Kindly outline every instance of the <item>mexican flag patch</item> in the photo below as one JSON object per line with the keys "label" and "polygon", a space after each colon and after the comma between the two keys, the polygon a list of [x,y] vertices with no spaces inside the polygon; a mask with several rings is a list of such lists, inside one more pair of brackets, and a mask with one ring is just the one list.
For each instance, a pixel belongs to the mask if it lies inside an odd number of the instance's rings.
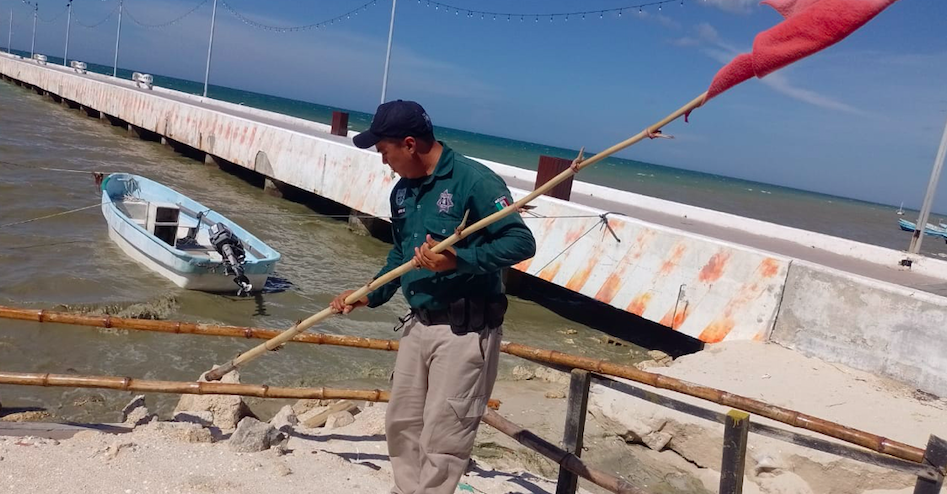
{"label": "mexican flag patch", "polygon": [[506,196],[501,196],[494,200],[496,207],[497,211],[501,210],[510,205],[510,203]]}

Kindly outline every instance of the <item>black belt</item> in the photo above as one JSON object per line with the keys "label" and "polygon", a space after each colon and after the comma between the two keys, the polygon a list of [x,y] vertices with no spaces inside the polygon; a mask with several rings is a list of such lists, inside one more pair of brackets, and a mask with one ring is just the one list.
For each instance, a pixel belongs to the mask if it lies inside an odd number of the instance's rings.
{"label": "black belt", "polygon": [[444,310],[412,309],[412,312],[419,322],[427,326],[436,325],[450,325],[451,322],[450,317],[450,311]]}
{"label": "black belt", "polygon": [[461,334],[472,332],[479,332],[486,328],[496,328],[502,324],[507,307],[507,298],[501,294],[485,297],[471,297],[459,299],[450,303],[448,308],[435,310],[420,308],[412,308],[410,313],[404,318],[399,318],[400,325],[395,328],[396,331],[413,318],[426,326],[437,325],[449,325],[454,333]]}

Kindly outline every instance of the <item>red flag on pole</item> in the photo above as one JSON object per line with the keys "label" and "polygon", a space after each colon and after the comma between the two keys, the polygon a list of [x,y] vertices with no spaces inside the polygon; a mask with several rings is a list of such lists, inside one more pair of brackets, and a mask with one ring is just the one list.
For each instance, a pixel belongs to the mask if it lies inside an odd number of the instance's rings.
{"label": "red flag on pole", "polygon": [[708,90],[705,102],[753,76],[762,77],[805,57],[824,49],[840,41],[859,28],[897,0],[767,0],[760,2],[777,10],[785,19],[774,27],[758,34],[754,40],[752,52],[739,55],[717,73]]}

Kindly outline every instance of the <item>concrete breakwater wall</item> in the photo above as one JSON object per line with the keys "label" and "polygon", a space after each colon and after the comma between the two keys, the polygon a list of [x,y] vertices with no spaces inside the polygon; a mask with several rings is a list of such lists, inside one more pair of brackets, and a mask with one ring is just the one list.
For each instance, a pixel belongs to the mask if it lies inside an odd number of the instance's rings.
{"label": "concrete breakwater wall", "polygon": [[[818,344],[826,335],[847,334],[855,345],[865,328],[854,318],[845,316],[865,308],[842,295],[846,287],[891,297],[900,304],[916,297],[914,291],[825,269],[819,273],[836,305],[831,308],[835,317],[810,311],[808,266],[783,256],[618,215],[603,215],[603,211],[566,201],[543,197],[535,200],[536,209],[524,214],[540,245],[536,257],[518,265],[516,269],[707,342],[775,339],[813,355],[871,370],[884,351],[883,347],[861,348],[869,357],[848,359],[846,344],[832,345]],[[82,75],[60,67],[46,66],[4,55],[0,57],[0,74],[74,107],[99,114],[145,137],[162,137],[177,146],[232,164],[380,218],[388,217],[388,196],[397,178],[375,153],[353,147],[348,140],[328,133],[329,126],[160,88],[140,89],[132,82],[91,74]],[[915,384],[928,391],[947,396],[947,381],[942,367],[927,365],[910,372],[888,364],[878,371]],[[940,329],[930,322],[927,333],[902,332],[901,348],[924,345],[947,355],[947,343],[924,341]],[[887,324],[906,328],[937,319],[910,311],[897,311],[877,320],[876,326]],[[580,193],[631,194],[594,186],[578,183],[574,189]],[[500,164],[486,162],[502,175],[530,173]],[[720,221],[734,221],[726,214],[700,210]],[[528,191],[512,189],[514,197],[523,197]],[[884,258],[895,251],[873,253]],[[690,206],[669,203],[690,212]]]}

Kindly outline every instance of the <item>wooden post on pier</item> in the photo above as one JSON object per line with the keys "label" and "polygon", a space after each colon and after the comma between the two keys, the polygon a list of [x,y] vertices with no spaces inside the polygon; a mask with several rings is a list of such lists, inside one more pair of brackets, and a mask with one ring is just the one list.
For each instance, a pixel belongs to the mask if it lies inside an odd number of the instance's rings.
{"label": "wooden post on pier", "polygon": [[331,129],[330,133],[339,136],[346,137],[348,132],[348,123],[349,115],[347,112],[333,111]]}
{"label": "wooden post on pier", "polygon": [[[536,189],[569,168],[572,164],[572,160],[542,155],[539,158],[535,187]],[[544,194],[552,197],[568,201],[570,199],[573,177],[570,177],[565,180],[548,191]]]}

